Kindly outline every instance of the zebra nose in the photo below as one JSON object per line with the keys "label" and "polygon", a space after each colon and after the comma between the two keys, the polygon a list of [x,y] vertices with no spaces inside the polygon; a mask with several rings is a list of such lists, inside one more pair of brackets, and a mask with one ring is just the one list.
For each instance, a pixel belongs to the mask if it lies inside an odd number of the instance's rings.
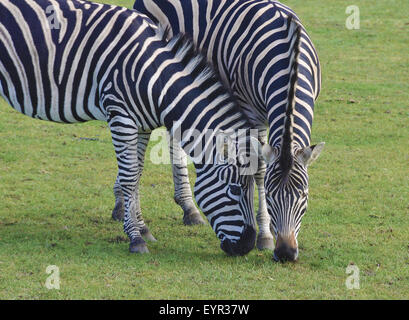
{"label": "zebra nose", "polygon": [[293,262],[297,260],[298,254],[298,249],[296,248],[291,248],[287,246],[282,246],[284,247],[276,248],[274,251],[274,260],[278,262],[278,261],[282,262],[289,261]]}
{"label": "zebra nose", "polygon": [[251,251],[254,248],[256,239],[256,231],[254,227],[250,225],[246,225],[241,236],[239,240],[235,241],[231,241],[230,239],[226,239],[222,240],[221,245],[221,249],[231,256],[245,255]]}
{"label": "zebra nose", "polygon": [[292,234],[289,236],[284,236],[284,237],[279,234],[277,238],[276,247],[274,251],[274,260],[283,262],[288,261],[296,261],[298,256],[298,250],[297,243],[295,239],[294,233],[290,233]]}

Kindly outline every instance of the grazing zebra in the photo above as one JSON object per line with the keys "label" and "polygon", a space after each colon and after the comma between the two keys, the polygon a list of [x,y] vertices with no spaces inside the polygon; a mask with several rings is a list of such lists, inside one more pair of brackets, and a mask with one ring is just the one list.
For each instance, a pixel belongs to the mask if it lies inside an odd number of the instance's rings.
{"label": "grazing zebra", "polygon": [[[252,126],[259,129],[259,140],[265,143],[263,151],[267,166],[264,161],[260,161],[259,170],[255,176],[259,194],[259,210],[257,214],[259,229],[257,240],[257,248],[273,248],[274,244],[270,229],[270,218],[276,241],[274,256],[276,260],[295,260],[298,255],[297,237],[307,203],[308,179],[306,168],[321,153],[324,143],[310,147],[310,140],[314,103],[320,91],[320,67],[318,57],[311,41],[300,21],[293,11],[279,2],[270,0],[136,0],[134,8],[148,15],[152,20],[170,28],[172,34],[183,32],[190,36],[199,50],[204,54],[213,65],[225,84],[231,89],[243,111],[248,117]],[[295,103],[294,108],[286,107],[291,99],[290,83],[294,85]],[[180,179],[174,181],[188,186],[188,181],[183,174]],[[184,187],[184,197],[192,199],[190,189]],[[269,129],[269,140],[266,144],[266,129],[267,125]],[[295,83],[290,81],[291,69],[293,71]],[[186,170],[178,166],[175,171]],[[173,152],[183,153],[180,149]]]}
{"label": "grazing zebra", "polygon": [[[254,229],[253,202],[254,177],[248,174],[249,164],[243,156],[252,152],[249,122],[226,90],[207,66],[205,58],[196,54],[192,44],[182,36],[173,37],[169,42],[165,41],[166,32],[160,31],[145,15],[121,7],[76,0],[0,0],[0,94],[14,109],[33,118],[64,123],[73,123],[94,120],[108,121],[118,164],[118,179],[125,209],[124,230],[130,240],[130,252],[149,252],[143,237],[154,240],[143,220],[136,190],[140,178],[141,170],[138,159],[145,150],[138,149],[137,143],[145,133],[163,125],[173,134],[181,131],[179,142],[184,151],[192,157],[196,171],[195,197],[221,242],[221,248],[230,255],[244,255],[254,247],[256,234]],[[245,144],[239,138],[231,141],[237,155],[224,160],[222,151],[215,142],[219,132],[241,131]],[[200,143],[204,147],[197,153],[197,147]]]}

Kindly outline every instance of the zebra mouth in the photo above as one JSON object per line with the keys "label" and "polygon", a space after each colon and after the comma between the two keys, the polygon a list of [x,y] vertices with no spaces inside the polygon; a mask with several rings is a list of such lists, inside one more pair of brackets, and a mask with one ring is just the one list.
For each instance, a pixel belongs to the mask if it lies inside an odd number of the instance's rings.
{"label": "zebra mouth", "polygon": [[283,262],[281,263],[288,262],[296,262],[298,258],[298,249],[292,249],[291,252],[287,252],[283,253],[282,251],[278,251],[276,248],[274,251],[273,258],[273,260],[276,262]]}
{"label": "zebra mouth", "polygon": [[221,245],[221,249],[227,254],[231,256],[242,256],[248,253],[254,248],[256,240],[256,231],[253,226],[247,224],[244,228],[242,235],[238,241],[231,241],[230,239],[226,239],[222,240]]}

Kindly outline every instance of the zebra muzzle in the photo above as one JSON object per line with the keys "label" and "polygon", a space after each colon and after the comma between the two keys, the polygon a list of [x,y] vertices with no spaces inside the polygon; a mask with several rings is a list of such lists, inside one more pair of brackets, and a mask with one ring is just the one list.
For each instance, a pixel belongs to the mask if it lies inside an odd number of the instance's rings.
{"label": "zebra muzzle", "polygon": [[255,228],[251,225],[245,225],[242,235],[239,240],[235,241],[226,238],[226,239],[222,240],[221,245],[221,249],[227,254],[231,256],[240,256],[245,255],[251,251],[254,248],[256,240],[256,232]]}
{"label": "zebra muzzle", "polygon": [[274,260],[278,262],[279,261],[283,262],[288,261],[296,261],[298,257],[298,247],[294,233],[293,231],[289,236],[283,236],[279,234],[278,234],[277,238],[276,247],[274,251]]}

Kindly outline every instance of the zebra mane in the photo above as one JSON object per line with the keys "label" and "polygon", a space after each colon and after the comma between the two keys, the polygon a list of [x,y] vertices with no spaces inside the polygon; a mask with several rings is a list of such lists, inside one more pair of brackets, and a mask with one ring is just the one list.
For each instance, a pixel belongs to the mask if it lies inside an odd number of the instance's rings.
{"label": "zebra mane", "polygon": [[294,114],[296,99],[296,90],[298,75],[298,62],[300,51],[301,27],[294,21],[292,16],[289,16],[287,24],[287,29],[290,33],[290,28],[292,23],[296,24],[296,28],[294,32],[293,37],[295,36],[295,40],[293,46],[293,50],[291,64],[290,80],[288,92],[288,99],[285,116],[284,125],[279,163],[283,172],[284,178],[287,177],[294,164],[293,145],[293,136]]}
{"label": "zebra mane", "polygon": [[206,79],[213,80],[212,83],[218,83],[220,82],[215,71],[213,69],[208,63],[206,58],[200,51],[196,49],[194,43],[190,37],[184,33],[180,33],[172,37],[169,37],[170,31],[169,25],[165,27],[160,24],[157,30],[157,34],[163,41],[167,42],[167,46],[173,54],[180,59],[181,59],[183,64],[191,69],[192,75],[195,79],[208,80]]}

